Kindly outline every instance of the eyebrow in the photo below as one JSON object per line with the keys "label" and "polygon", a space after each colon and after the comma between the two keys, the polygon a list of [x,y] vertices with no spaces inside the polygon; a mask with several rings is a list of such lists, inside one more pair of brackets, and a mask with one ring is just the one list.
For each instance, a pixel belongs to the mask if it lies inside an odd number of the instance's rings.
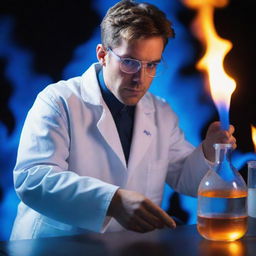
{"label": "eyebrow", "polygon": [[148,61],[141,60],[131,57],[133,56],[128,55],[119,56],[122,58],[130,58],[131,59],[140,61],[150,63],[157,63],[161,62],[162,58],[156,60]]}
{"label": "eyebrow", "polygon": [[149,62],[153,63],[157,63],[161,62],[162,59],[156,59],[158,60],[150,61]]}

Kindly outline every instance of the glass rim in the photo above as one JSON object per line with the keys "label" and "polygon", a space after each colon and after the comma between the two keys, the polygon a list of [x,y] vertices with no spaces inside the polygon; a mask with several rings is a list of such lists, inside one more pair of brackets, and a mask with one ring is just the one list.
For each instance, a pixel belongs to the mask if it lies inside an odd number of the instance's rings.
{"label": "glass rim", "polygon": [[247,162],[248,167],[251,168],[256,168],[256,160],[251,160]]}
{"label": "glass rim", "polygon": [[232,144],[228,143],[216,143],[212,146],[216,149],[217,148],[222,148],[220,149],[227,148],[232,148]]}

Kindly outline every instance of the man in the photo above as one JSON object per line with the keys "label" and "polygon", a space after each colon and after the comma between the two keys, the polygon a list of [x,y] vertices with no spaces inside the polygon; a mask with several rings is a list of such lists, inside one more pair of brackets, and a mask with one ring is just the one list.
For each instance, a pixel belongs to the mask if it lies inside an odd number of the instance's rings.
{"label": "man", "polygon": [[127,229],[139,232],[145,232],[164,227],[175,228],[175,221],[160,208],[165,182],[180,193],[196,196],[199,183],[208,168],[207,162],[214,160],[213,144],[218,142],[235,144],[232,127],[227,131],[221,131],[218,123],[213,123],[209,128],[205,139],[199,147],[195,148],[184,140],[183,134],[178,127],[177,117],[164,101],[147,92],[153,79],[158,73],[164,48],[170,38],[175,37],[170,23],[159,9],[149,4],[141,4],[131,1],[122,1],[109,9],[101,25],[102,43],[97,46],[96,51],[99,63],[93,64],[82,76],[50,85],[39,94],[26,119],[21,137],[16,165],[14,171],[14,184],[21,201],[10,239],[18,239],[80,234],[90,231],[103,232],[117,231]]}

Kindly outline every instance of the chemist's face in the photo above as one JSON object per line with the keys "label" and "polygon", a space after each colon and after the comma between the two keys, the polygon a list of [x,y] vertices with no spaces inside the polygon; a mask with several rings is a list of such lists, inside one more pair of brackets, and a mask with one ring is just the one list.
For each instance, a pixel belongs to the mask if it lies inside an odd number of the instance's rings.
{"label": "chemist's face", "polygon": [[[103,67],[103,74],[105,83],[108,88],[120,102],[126,105],[135,105],[145,94],[149,88],[153,79],[155,64],[161,60],[164,45],[162,37],[152,37],[145,39],[138,39],[129,44],[126,40],[122,40],[120,46],[110,49],[106,49],[101,45],[97,45],[97,57]],[[130,65],[130,61],[127,60],[121,64],[123,58],[128,58],[142,61],[142,67],[136,72],[130,70],[131,67],[124,65]]]}

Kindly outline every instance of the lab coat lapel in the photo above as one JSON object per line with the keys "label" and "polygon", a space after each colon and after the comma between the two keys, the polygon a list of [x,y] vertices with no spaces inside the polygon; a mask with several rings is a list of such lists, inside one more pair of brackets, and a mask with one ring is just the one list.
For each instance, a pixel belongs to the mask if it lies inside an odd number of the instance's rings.
{"label": "lab coat lapel", "polygon": [[97,115],[97,119],[96,121],[98,130],[112,150],[113,150],[123,164],[126,169],[126,162],[123,151],[120,139],[114,121],[110,112],[108,108],[103,100],[99,86],[97,77],[96,73],[98,72],[101,67],[99,63],[92,65],[82,76],[83,81],[83,86],[82,97],[86,103],[91,104],[95,109],[100,109],[99,115]]}
{"label": "lab coat lapel", "polygon": [[120,139],[113,119],[111,114],[109,110],[106,106],[103,110],[102,114],[97,124],[99,131],[109,145],[119,158],[122,163],[126,168],[126,162],[123,151]]}
{"label": "lab coat lapel", "polygon": [[132,170],[138,165],[145,155],[152,141],[155,137],[156,127],[154,123],[154,110],[151,98],[147,93],[143,98],[137,105],[136,109],[134,126],[133,131],[132,145],[131,146],[130,155],[128,164],[128,168]]}

